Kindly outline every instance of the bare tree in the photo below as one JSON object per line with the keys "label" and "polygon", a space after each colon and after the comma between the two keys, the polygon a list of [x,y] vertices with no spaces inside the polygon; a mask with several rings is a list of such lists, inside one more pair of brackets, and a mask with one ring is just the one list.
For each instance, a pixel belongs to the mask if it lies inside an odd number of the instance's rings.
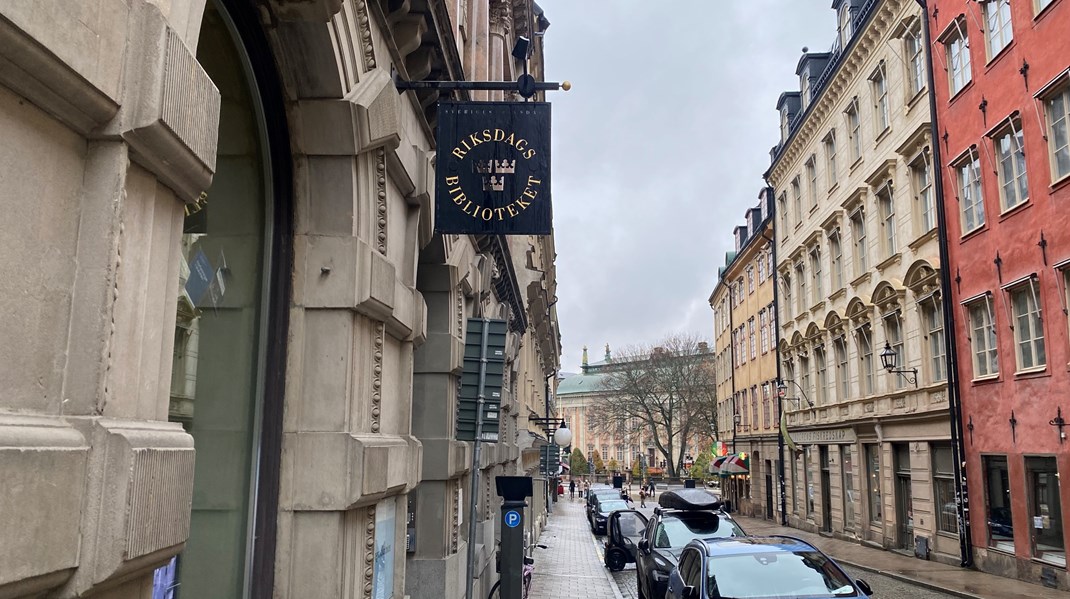
{"label": "bare tree", "polygon": [[651,441],[666,463],[669,477],[682,471],[691,438],[699,433],[716,439],[716,392],[713,354],[706,343],[696,336],[677,335],[669,337],[656,345],[631,347],[617,354],[610,365],[603,367],[602,387],[605,392],[596,398],[588,412],[592,425],[603,433],[612,434],[619,441],[626,441],[634,445],[643,437]]}

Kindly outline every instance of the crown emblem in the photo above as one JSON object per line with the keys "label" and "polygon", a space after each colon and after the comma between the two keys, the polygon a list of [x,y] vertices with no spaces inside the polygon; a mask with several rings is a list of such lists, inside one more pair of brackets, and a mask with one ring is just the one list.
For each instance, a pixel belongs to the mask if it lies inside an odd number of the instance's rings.
{"label": "crown emblem", "polygon": [[484,191],[494,191],[499,192],[504,190],[505,180],[505,174],[515,174],[515,160],[501,159],[503,160],[491,160],[475,161],[474,166],[475,172],[482,175]]}

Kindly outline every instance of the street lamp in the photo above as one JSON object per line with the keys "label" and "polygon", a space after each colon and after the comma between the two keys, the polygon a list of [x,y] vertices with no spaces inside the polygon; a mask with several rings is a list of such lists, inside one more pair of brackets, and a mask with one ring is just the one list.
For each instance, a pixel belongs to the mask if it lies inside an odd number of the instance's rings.
{"label": "street lamp", "polygon": [[555,444],[560,447],[566,447],[570,446],[573,436],[564,419],[562,419],[558,429],[555,431],[553,439]]}
{"label": "street lamp", "polygon": [[918,385],[917,380],[918,368],[896,369],[897,353],[886,340],[885,346],[879,355],[883,367],[887,372],[898,374],[917,387]]}

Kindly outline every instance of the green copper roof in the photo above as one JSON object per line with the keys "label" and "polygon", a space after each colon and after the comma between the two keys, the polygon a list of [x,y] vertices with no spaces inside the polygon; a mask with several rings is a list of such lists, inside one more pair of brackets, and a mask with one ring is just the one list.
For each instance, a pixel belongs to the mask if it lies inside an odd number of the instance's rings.
{"label": "green copper roof", "polygon": [[557,393],[558,396],[564,395],[596,392],[602,390],[602,382],[605,377],[605,374],[575,374],[564,379],[558,384]]}

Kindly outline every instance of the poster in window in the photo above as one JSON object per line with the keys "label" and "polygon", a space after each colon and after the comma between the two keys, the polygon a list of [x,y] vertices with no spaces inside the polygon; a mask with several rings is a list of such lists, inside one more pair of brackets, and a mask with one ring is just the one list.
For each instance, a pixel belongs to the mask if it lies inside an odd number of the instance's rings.
{"label": "poster in window", "polygon": [[373,582],[372,595],[373,599],[389,599],[393,596],[395,527],[396,508],[394,499],[388,499],[376,505],[375,517]]}

